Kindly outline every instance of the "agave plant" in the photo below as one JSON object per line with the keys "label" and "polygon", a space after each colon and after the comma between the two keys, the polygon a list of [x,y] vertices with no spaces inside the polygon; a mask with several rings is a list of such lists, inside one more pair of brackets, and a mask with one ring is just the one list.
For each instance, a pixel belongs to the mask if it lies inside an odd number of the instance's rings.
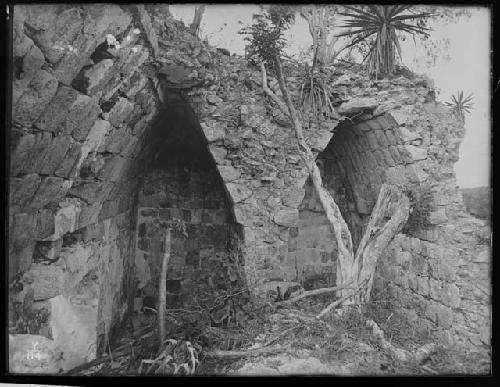
{"label": "agave plant", "polygon": [[465,97],[463,91],[457,91],[457,95],[452,95],[451,102],[445,102],[445,105],[449,107],[460,119],[464,120],[465,113],[470,113],[470,111],[473,107],[472,101],[473,97],[472,93]]}
{"label": "agave plant", "polygon": [[[363,61],[366,65],[369,74],[375,76],[391,74],[394,71],[396,62],[396,51],[401,59],[401,49],[398,34],[407,33],[411,35],[420,34],[427,37],[430,29],[424,26],[423,20],[431,15],[430,13],[408,14],[402,14],[412,7],[408,5],[369,5],[363,8],[356,8],[348,6],[343,6],[351,12],[343,12],[338,14],[350,17],[342,27],[351,29],[349,31],[335,35],[339,37],[348,36],[353,38],[349,46],[353,46],[367,40],[371,46]],[[408,21],[417,21],[415,25]]]}

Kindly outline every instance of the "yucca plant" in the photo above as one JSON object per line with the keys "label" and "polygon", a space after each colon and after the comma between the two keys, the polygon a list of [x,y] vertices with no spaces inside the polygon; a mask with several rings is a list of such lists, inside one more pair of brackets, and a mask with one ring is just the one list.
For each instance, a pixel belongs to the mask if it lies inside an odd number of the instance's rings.
{"label": "yucca plant", "polygon": [[[423,21],[432,15],[430,13],[402,14],[412,7],[408,5],[369,5],[362,8],[356,8],[349,6],[343,6],[351,12],[342,12],[338,14],[348,17],[350,17],[342,27],[351,29],[349,31],[335,35],[338,37],[349,36],[353,38],[349,46],[353,46],[367,40],[371,46],[363,61],[366,65],[369,74],[376,77],[380,75],[385,76],[394,72],[396,61],[396,51],[401,59],[401,49],[399,41],[398,33],[407,33],[412,35],[419,34],[428,37],[429,28],[425,27]],[[410,20],[418,22],[415,24],[408,23]]]}
{"label": "yucca plant", "polygon": [[472,93],[465,97],[463,91],[457,91],[457,95],[452,95],[451,102],[445,102],[445,105],[449,107],[462,121],[465,117],[465,113],[469,113],[473,107],[472,101],[473,97]]}
{"label": "yucca plant", "polygon": [[306,70],[302,81],[301,82],[301,88],[299,98],[299,103],[303,112],[310,115],[315,121],[318,113],[327,115],[331,114],[334,110],[330,97],[330,90],[327,82],[325,78],[321,73],[311,71],[310,72],[306,65]]}

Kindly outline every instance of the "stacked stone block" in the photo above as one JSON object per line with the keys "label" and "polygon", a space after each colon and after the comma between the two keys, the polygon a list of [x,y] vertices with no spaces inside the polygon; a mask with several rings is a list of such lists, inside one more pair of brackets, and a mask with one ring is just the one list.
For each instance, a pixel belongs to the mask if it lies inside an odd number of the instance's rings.
{"label": "stacked stone block", "polygon": [[[228,253],[229,241],[231,234],[231,216],[222,184],[216,170],[194,170],[186,171],[183,166],[154,170],[147,176],[139,193],[138,209],[136,261],[147,265],[150,278],[141,281],[140,288],[144,288],[147,294],[155,297],[165,249],[164,243],[167,227],[171,228],[171,251],[167,274],[167,307],[178,307],[191,302],[193,298],[207,291],[215,281],[209,279],[216,277],[218,273],[213,272],[219,267],[211,265],[211,260],[219,255]],[[177,222],[183,223],[184,230],[174,227]]]}

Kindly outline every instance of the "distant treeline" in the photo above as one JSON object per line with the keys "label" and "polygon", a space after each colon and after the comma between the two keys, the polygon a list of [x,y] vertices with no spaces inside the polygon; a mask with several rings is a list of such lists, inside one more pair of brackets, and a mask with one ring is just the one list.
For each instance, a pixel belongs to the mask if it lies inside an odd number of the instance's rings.
{"label": "distant treeline", "polygon": [[477,187],[473,188],[463,188],[461,189],[463,196],[464,203],[468,212],[472,215],[480,219],[489,220],[491,212],[491,199],[490,197],[491,191],[489,187]]}

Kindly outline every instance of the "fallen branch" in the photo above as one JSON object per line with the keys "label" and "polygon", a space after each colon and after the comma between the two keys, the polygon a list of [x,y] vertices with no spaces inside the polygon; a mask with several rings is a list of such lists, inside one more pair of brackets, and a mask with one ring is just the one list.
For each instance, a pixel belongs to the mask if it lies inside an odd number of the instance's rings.
{"label": "fallen branch", "polygon": [[265,353],[274,353],[287,350],[281,347],[276,346],[274,347],[265,347],[267,348],[262,347],[253,349],[243,350],[223,350],[207,352],[205,354],[206,357],[230,358],[236,357],[255,356]]}
{"label": "fallen branch", "polygon": [[349,283],[334,287],[325,288],[321,288],[305,292],[296,297],[286,300],[277,302],[274,304],[275,306],[286,305],[291,304],[308,297],[324,294],[334,292],[346,288],[352,284],[352,280]]}
{"label": "fallen branch", "polygon": [[272,339],[267,341],[261,348],[263,348],[267,347],[275,342],[286,334],[302,326],[303,326],[303,324],[299,324],[285,330],[278,335]]}
{"label": "fallen branch", "polygon": [[319,313],[316,317],[318,319],[322,318],[324,316],[341,304],[358,294],[363,289],[364,285],[364,283],[362,283],[354,292],[346,295],[335,301],[330,304]]}
{"label": "fallen branch", "polygon": [[422,346],[415,351],[415,353],[396,347],[386,340],[384,336],[384,332],[379,327],[373,320],[367,320],[366,323],[367,326],[372,328],[372,335],[376,338],[377,342],[381,347],[389,352],[398,360],[402,362],[413,361],[419,364],[425,360],[433,353],[437,350],[438,346],[434,343],[429,343]]}

